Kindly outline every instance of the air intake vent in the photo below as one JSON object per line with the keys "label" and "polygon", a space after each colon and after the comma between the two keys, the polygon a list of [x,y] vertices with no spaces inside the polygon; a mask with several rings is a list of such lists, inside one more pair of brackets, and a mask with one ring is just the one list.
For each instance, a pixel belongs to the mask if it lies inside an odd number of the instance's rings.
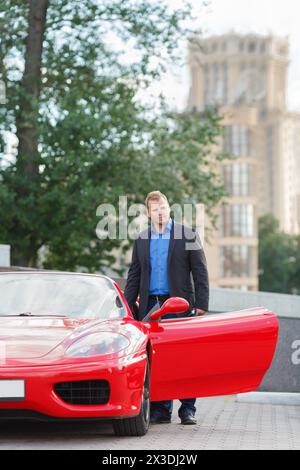
{"label": "air intake vent", "polygon": [[109,401],[110,391],[109,383],[104,380],[94,380],[92,381],[85,381],[63,382],[55,384],[54,389],[55,393],[65,402],[69,404],[78,405],[98,405],[105,404]]}

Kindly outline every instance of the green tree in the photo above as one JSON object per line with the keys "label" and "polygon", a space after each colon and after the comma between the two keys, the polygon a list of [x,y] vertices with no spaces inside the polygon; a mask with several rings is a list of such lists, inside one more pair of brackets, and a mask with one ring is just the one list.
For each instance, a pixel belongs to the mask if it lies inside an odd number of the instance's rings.
{"label": "green tree", "polygon": [[300,295],[300,235],[298,235],[293,237],[294,253],[293,260],[292,258],[293,266],[293,270],[290,281],[290,291],[291,293],[296,295]]}
{"label": "green tree", "polygon": [[266,215],[260,218],[259,223],[259,287],[261,291],[282,293],[289,294],[296,294],[300,292],[300,272],[299,268],[300,264],[300,237],[293,236],[280,231],[278,221],[271,215]]}
{"label": "green tree", "polygon": [[[138,92],[145,89],[163,72],[167,57],[175,58],[178,41],[192,33],[185,25],[190,8],[172,9],[162,2],[120,0],[8,0],[1,4],[0,17],[1,38],[0,47],[0,79],[5,82],[7,99],[5,113],[1,109],[0,133],[9,132],[17,136],[19,144],[16,157],[6,162],[4,152],[0,158],[0,242],[11,242],[13,264],[37,266],[39,249],[46,248],[44,266],[48,268],[102,270],[113,263],[112,250],[120,245],[120,240],[99,240],[96,236],[96,209],[100,203],[110,203],[116,206],[120,195],[128,195],[129,202],[143,202],[146,192],[159,188],[167,192],[171,201],[181,202],[192,198],[206,204],[209,216],[214,204],[220,200],[224,192],[209,158],[209,150],[222,130],[220,120],[209,113],[205,115],[180,116],[162,111],[159,117],[137,99]],[[129,43],[133,58],[129,61],[125,53]],[[124,46],[117,49],[118,40]]]}

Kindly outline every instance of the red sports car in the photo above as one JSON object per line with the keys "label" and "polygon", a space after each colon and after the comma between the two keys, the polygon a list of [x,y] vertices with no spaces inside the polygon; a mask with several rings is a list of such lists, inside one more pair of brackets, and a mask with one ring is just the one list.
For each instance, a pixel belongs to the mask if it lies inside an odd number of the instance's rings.
{"label": "red sports car", "polygon": [[117,435],[145,435],[149,426],[150,399],[154,401],[187,397],[203,397],[248,392],[257,389],[270,365],[274,354],[278,332],[278,322],[275,314],[263,307],[234,312],[195,317],[164,319],[164,314],[185,312],[189,304],[182,298],[169,298],[162,307],[149,318],[141,322],[135,320],[118,285],[107,277],[98,275],[44,272],[0,273],[0,417],[61,418],[100,418],[111,419]]}

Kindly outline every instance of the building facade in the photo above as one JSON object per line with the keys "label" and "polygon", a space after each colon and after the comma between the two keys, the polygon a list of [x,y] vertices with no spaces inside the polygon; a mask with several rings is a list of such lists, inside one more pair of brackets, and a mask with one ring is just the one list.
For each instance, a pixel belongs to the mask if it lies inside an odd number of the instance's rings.
{"label": "building facade", "polygon": [[201,112],[209,107],[217,108],[219,113],[223,116],[224,134],[220,142],[220,149],[228,152],[232,158],[219,164],[218,170],[230,195],[216,210],[219,217],[218,230],[214,232],[206,249],[212,286],[234,288],[245,290],[258,290],[258,217],[269,213],[275,216],[284,232],[294,234],[300,231],[300,114],[289,112],[287,108],[287,79],[289,60],[289,44],[287,39],[270,36],[242,35],[231,33],[225,35],[193,40],[190,45],[189,60],[191,75],[191,86],[188,105],[188,111]]}

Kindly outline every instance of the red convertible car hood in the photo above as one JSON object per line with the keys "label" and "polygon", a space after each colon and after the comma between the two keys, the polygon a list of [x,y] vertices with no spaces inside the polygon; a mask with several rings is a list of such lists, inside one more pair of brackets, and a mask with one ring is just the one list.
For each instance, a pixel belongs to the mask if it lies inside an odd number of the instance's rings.
{"label": "red convertible car hood", "polygon": [[75,319],[55,317],[4,317],[0,318],[0,345],[1,349],[5,348],[5,355],[8,360],[25,360],[41,358],[46,355],[70,336],[75,337],[96,324],[98,325],[101,321],[81,319]]}

